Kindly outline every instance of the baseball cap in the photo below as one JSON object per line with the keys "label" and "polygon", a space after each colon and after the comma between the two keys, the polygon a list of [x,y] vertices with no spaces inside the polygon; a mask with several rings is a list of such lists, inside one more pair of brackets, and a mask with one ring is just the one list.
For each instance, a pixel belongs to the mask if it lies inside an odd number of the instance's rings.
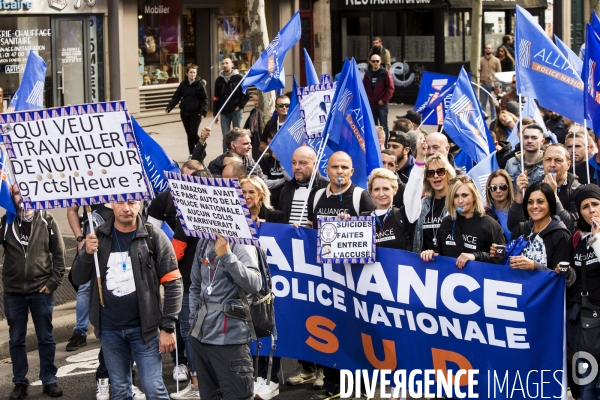
{"label": "baseball cap", "polygon": [[388,142],[395,142],[409,148],[411,147],[411,142],[410,137],[407,133],[399,131],[390,131],[389,133],[389,137]]}
{"label": "baseball cap", "polygon": [[417,125],[421,125],[422,120],[421,115],[413,110],[408,110],[406,114],[402,116],[397,116],[398,120],[400,118],[405,118],[412,122],[412,123]]}

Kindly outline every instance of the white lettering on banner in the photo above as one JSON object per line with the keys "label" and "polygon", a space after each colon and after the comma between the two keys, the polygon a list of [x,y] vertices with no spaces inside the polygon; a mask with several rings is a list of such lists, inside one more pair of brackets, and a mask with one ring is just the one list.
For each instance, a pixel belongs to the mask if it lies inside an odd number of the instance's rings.
{"label": "white lettering on banner", "polygon": [[10,154],[12,167],[22,195],[28,198],[26,202],[35,202],[101,196],[147,193],[147,188],[138,152],[132,143],[128,143],[123,132],[123,125],[128,123],[126,110],[103,113],[56,117],[6,124],[3,128],[6,143],[10,140]]}
{"label": "white lettering on banner", "polygon": [[[270,255],[268,262],[284,271],[292,271],[298,274],[321,277],[331,282],[330,285],[303,279],[299,276],[291,279],[291,285],[285,277],[279,275],[272,269],[275,296],[280,297],[290,296],[290,290],[294,298],[346,310],[344,292],[335,286],[341,286],[361,296],[376,292],[383,300],[409,306],[418,302],[430,312],[415,312],[409,309],[392,307],[365,301],[355,296],[351,296],[354,317],[374,325],[381,324],[399,329],[405,329],[467,341],[476,341],[487,345],[504,348],[519,349],[528,349],[527,329],[506,325],[512,322],[525,323],[525,314],[518,308],[518,300],[522,293],[522,284],[489,279],[484,279],[483,286],[472,277],[463,273],[450,274],[440,281],[437,270],[428,268],[423,273],[408,265],[398,265],[398,283],[391,285],[380,262],[366,265],[362,268],[355,287],[349,280],[351,276],[350,265],[345,266],[345,276],[333,270],[331,265],[314,265],[306,263],[303,240],[292,239],[293,264],[289,263],[274,237],[261,236],[260,241]],[[492,322],[482,325],[477,321],[464,318],[483,311],[485,317],[507,322]],[[435,313],[442,306],[452,313],[458,314],[458,318]],[[479,290],[483,293],[478,296],[474,296]],[[474,298],[482,298],[478,303]]]}

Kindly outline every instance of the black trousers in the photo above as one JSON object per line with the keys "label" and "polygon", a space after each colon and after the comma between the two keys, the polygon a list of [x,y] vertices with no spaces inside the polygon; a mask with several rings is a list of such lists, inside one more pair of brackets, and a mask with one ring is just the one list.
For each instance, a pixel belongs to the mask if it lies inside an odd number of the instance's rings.
{"label": "black trousers", "polygon": [[202,343],[194,337],[190,337],[199,383],[200,396],[201,400],[217,400],[221,398],[225,400],[250,400],[254,398],[253,387],[253,368],[249,344],[231,345],[211,345]]}
{"label": "black trousers", "polygon": [[186,132],[189,154],[193,153],[194,148],[199,141],[198,131],[202,117],[195,113],[187,115],[181,112],[180,116]]}

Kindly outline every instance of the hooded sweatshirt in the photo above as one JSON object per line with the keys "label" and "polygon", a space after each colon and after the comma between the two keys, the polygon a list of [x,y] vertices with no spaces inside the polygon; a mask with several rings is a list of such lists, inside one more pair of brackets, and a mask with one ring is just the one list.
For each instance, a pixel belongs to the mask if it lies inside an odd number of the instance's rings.
{"label": "hooded sweatshirt", "polygon": [[236,107],[240,110],[242,110],[249,99],[249,95],[244,94],[241,87],[236,87],[242,79],[242,77],[235,68],[229,76],[227,76],[221,71],[218,78],[216,79],[215,84],[213,103],[213,111],[215,116],[231,94],[231,99],[227,102],[221,114],[229,114],[234,111]]}

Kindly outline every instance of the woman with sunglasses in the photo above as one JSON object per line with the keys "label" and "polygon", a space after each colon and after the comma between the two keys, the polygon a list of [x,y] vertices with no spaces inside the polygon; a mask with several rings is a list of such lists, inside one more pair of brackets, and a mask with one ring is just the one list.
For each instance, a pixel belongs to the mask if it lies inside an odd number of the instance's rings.
{"label": "woman with sunglasses", "polygon": [[509,175],[503,170],[496,170],[489,175],[486,186],[487,190],[486,203],[487,206],[486,213],[496,219],[503,229],[507,241],[511,241],[511,232],[508,228],[507,224],[508,218],[508,211],[514,199],[513,187]]}
{"label": "woman with sunglasses", "polygon": [[483,201],[475,184],[469,176],[463,175],[450,180],[449,192],[446,198],[446,207],[449,215],[444,218],[439,228],[440,248],[438,252],[431,250],[426,250],[421,253],[421,260],[430,262],[436,254],[458,258],[456,264],[459,269],[463,269],[468,261],[479,261],[491,263],[497,262],[490,255],[488,251],[493,243],[504,244],[505,238],[501,226],[491,217],[485,214]]}
{"label": "woman with sunglasses", "polygon": [[[556,214],[557,206],[556,198],[550,184],[539,182],[532,185],[525,191],[524,200],[522,205],[523,213],[528,217],[527,221],[518,223],[512,230],[512,239],[522,237],[529,242],[520,254],[510,258],[510,267],[519,269],[538,270],[548,269],[557,270],[559,262],[572,262],[572,251],[571,234],[565,225]],[[495,256],[495,248],[491,247],[490,253]],[[569,274],[573,271],[569,269]]]}
{"label": "woman with sunglasses", "polygon": [[[449,186],[448,182],[456,176],[455,170],[450,164],[445,156],[437,154],[432,155],[425,160],[427,145],[422,137],[417,148],[417,154],[415,158],[414,166],[409,177],[404,194],[404,204],[408,222],[412,224],[416,222],[412,252],[419,253],[425,250],[438,250],[441,238],[438,232],[442,219],[447,215],[446,206],[446,196]],[[421,194],[425,195],[421,200]]]}

